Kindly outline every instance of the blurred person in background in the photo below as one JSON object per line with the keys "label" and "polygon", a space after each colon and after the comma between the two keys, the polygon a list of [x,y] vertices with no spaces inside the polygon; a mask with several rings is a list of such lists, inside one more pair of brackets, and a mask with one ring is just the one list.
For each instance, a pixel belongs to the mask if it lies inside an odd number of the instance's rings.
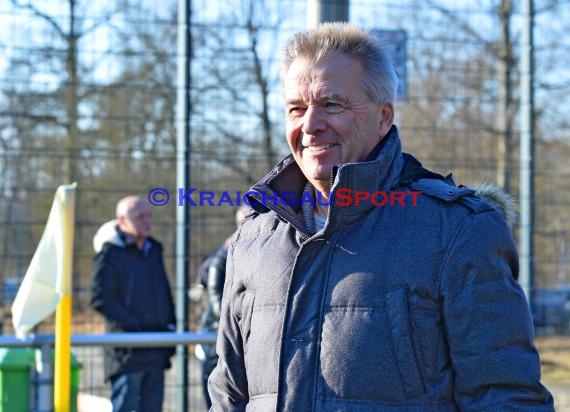
{"label": "blurred person in background", "polygon": [[[157,332],[174,331],[176,322],[173,300],[163,261],[163,249],[161,244],[151,236],[151,214],[149,205],[142,197],[128,196],[119,201],[116,208],[116,219],[101,226],[93,240],[95,255],[93,262],[93,272],[91,306],[105,318],[106,332]],[[114,412],[157,412],[162,410],[164,393],[165,370],[171,366],[170,359],[174,353],[174,347],[141,348],[105,347],[105,376],[111,385],[111,400]]]}
{"label": "blurred person in background", "polygon": [[[205,332],[217,332],[219,323],[221,304],[225,279],[227,254],[231,236],[230,236],[203,261],[198,271],[198,281],[204,286],[206,293],[206,302],[204,310],[201,317],[200,329]],[[196,346],[196,355],[201,362],[201,371],[203,394],[207,409],[211,408],[211,401],[208,393],[207,384],[209,376],[216,365],[218,360],[214,344],[202,344]],[[242,206],[236,211],[235,216],[236,228],[240,226],[250,208],[247,206]]]}
{"label": "blurred person in background", "polygon": [[[363,412],[392,411],[553,411],[553,398],[541,382],[540,360],[533,341],[533,325],[527,300],[518,282],[518,255],[510,229],[499,207],[470,188],[456,185],[451,179],[425,169],[412,155],[403,153],[398,129],[394,124],[397,77],[384,48],[374,34],[345,23],[329,23],[290,37],[281,63],[287,140],[292,153],[249,191],[253,209],[231,240],[217,344],[218,362],[208,381],[213,412],[264,411],[340,411]],[[382,204],[383,195],[400,201]]]}

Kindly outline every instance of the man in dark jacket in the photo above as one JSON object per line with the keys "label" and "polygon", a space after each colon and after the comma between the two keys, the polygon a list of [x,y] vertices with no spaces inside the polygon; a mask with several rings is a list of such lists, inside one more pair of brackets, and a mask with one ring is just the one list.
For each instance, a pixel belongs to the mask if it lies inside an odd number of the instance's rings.
{"label": "man in dark jacket", "polygon": [[[163,262],[162,245],[151,237],[151,219],[150,208],[143,198],[130,196],[117,202],[116,219],[101,226],[94,238],[95,256],[93,266],[93,277],[91,306],[105,318],[107,332],[144,332],[175,331],[175,311],[171,292]],[[170,368],[170,360],[175,348],[135,348],[117,347],[105,349],[105,376],[111,383],[111,399],[114,412],[157,412],[163,408],[165,369]]]}
{"label": "man in dark jacket", "polygon": [[402,152],[398,130],[393,123],[397,78],[384,49],[372,33],[339,22],[294,35],[287,44],[282,64],[286,134],[291,153],[248,193],[255,212],[248,216],[230,243],[217,346],[219,361],[208,382],[213,412],[226,412],[425,411],[507,411],[552,412],[553,398],[540,382],[540,361],[533,342],[533,327],[526,297],[517,282],[518,264],[516,248],[508,226],[498,209],[468,188],[456,186],[451,179],[424,169],[413,157]]}

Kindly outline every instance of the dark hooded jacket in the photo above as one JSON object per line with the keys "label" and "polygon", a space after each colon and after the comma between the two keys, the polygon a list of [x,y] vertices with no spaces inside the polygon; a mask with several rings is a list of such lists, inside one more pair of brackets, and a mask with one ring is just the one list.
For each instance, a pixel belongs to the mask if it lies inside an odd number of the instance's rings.
{"label": "dark hooded jacket", "polygon": [[[455,186],[450,179],[421,171],[419,164],[401,152],[400,140],[395,126],[371,161],[341,165],[332,175],[332,201],[325,227],[314,234],[307,227],[302,207],[279,201],[284,193],[296,193],[287,199],[302,199],[307,180],[291,156],[285,159],[253,189],[259,202],[233,238],[229,252],[217,349],[220,359],[208,383],[213,405],[211,412],[319,411],[382,412],[407,411],[553,411],[552,395],[540,384],[540,359],[533,343],[533,327],[527,301],[518,281],[518,257],[513,239],[502,214],[468,188]],[[346,206],[347,189],[364,193],[406,194],[404,201],[377,207],[371,201]],[[414,205],[412,192],[420,192]]]}
{"label": "dark hooded jacket", "polygon": [[[131,239],[117,228],[115,220],[102,225],[94,238],[94,247],[96,254],[93,261],[93,272],[91,306],[105,318],[107,332],[158,332],[173,331],[175,327],[175,311],[170,288],[163,262],[162,245],[152,238],[147,238],[141,251]],[[170,358],[174,352],[174,348],[129,348],[117,347],[105,349],[105,375],[107,379],[117,373],[158,368],[167,369],[170,365]]]}

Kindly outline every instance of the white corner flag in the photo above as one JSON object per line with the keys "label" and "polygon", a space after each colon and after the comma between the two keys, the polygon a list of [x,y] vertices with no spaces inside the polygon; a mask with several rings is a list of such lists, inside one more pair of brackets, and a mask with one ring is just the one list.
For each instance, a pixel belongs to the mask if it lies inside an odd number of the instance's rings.
{"label": "white corner flag", "polygon": [[73,248],[74,212],[76,183],[59,186],[56,192],[45,229],[12,306],[13,325],[17,336],[21,338],[36,325],[49,316],[55,311],[63,295],[68,295],[71,291],[71,267]]}

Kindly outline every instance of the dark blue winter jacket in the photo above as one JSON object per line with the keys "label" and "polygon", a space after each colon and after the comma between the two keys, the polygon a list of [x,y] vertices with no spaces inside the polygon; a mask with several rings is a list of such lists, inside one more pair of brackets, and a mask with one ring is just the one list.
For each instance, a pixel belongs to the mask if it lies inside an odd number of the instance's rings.
{"label": "dark blue winter jacket", "polygon": [[[93,272],[91,306],[105,318],[106,332],[159,332],[174,331],[176,322],[174,305],[163,261],[162,245],[152,238],[147,238],[141,250],[115,227],[117,222],[108,222],[99,229],[94,239],[95,256],[93,260]],[[152,369],[165,369],[170,367],[170,358],[174,353],[174,348],[137,348],[118,347],[105,349],[105,375],[107,379],[116,373],[131,372]]]}
{"label": "dark blue winter jacket", "polygon": [[[208,382],[214,411],[360,412],[471,411],[553,411],[552,397],[540,382],[540,361],[533,342],[533,327],[525,294],[517,282],[518,258],[514,241],[502,215],[468,188],[457,187],[448,180],[420,173],[405,173],[405,163],[397,131],[394,127],[374,161],[341,165],[333,177],[333,198],[325,228],[313,234],[306,227],[302,207],[284,205],[279,195],[295,191],[297,200],[302,199],[307,182],[291,156],[285,159],[263,180],[255,186],[260,204],[235,235],[229,251],[217,349],[220,359]],[[348,192],[377,193],[376,202],[363,201],[346,206]],[[404,200],[377,206],[383,202],[381,193]],[[421,192],[414,203],[412,192]]]}

